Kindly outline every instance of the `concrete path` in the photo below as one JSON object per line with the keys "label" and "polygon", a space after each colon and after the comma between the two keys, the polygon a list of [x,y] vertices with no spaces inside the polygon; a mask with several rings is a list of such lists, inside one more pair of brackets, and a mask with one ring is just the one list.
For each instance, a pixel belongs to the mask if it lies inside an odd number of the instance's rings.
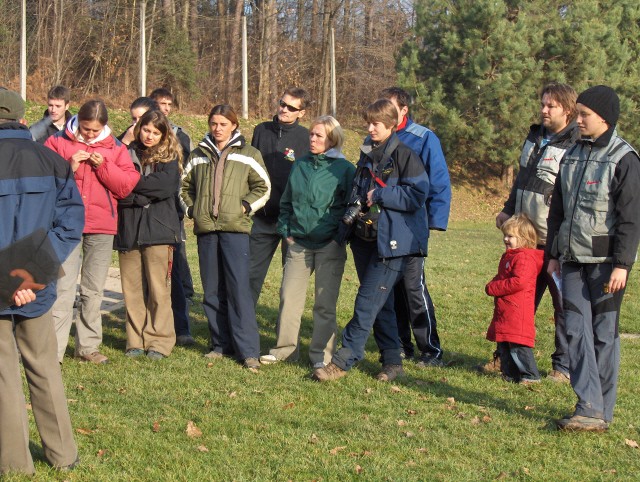
{"label": "concrete path", "polygon": [[110,267],[108,276],[106,281],[101,308],[101,312],[111,312],[124,307],[124,303],[121,284],[120,273],[119,268]]}

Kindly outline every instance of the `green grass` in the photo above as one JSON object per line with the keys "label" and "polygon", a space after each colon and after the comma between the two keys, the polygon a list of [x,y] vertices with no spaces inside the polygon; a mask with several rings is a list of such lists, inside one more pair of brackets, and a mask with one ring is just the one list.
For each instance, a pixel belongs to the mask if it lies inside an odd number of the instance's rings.
{"label": "green grass", "polygon": [[[622,362],[616,418],[607,434],[567,434],[557,432],[551,421],[569,412],[576,400],[570,387],[545,380],[538,387],[526,388],[476,374],[473,366],[487,360],[494,346],[483,338],[492,313],[492,299],[484,294],[483,285],[495,274],[502,249],[498,231],[487,223],[455,223],[447,233],[436,233],[431,237],[427,276],[438,314],[440,332],[447,368],[418,369],[413,363],[406,363],[407,378],[392,384],[379,383],[373,377],[379,368],[375,343],[369,340],[366,359],[345,378],[330,384],[317,384],[308,378],[307,350],[310,336],[311,298],[304,313],[301,363],[266,366],[254,375],[228,359],[211,363],[202,357],[207,345],[207,326],[198,302],[192,312],[197,345],[192,348],[176,348],[171,357],[159,362],[124,357],[125,338],[122,311],[105,317],[104,351],[112,361],[107,367],[83,364],[67,358],[62,368],[82,464],[71,473],[58,474],[44,462],[34,423],[31,428],[38,480],[103,481],[124,480],[296,480],[558,480],[636,480],[640,465],[640,451],[627,445],[624,440],[639,440],[637,416],[639,409],[636,368],[640,361],[640,339],[622,339]],[[273,345],[280,275],[279,263],[273,263],[257,311],[263,353]],[[537,359],[543,375],[549,370],[553,341],[550,301],[545,299],[537,317],[538,332]],[[638,275],[633,273],[623,308],[622,332],[638,333]],[[338,308],[341,327],[349,320],[357,285],[351,259],[347,266]],[[189,237],[191,268],[200,294],[194,239]],[[185,431],[190,420],[203,432],[201,437],[190,438]]]}

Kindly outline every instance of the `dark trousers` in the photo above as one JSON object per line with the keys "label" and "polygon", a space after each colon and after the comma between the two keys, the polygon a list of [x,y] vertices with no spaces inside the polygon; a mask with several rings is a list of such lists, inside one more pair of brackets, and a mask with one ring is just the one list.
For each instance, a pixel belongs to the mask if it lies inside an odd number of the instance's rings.
{"label": "dark trousers", "polygon": [[603,287],[609,280],[612,270],[612,263],[583,264],[573,263],[564,263],[562,270],[562,285],[567,337],[570,354],[570,381],[578,400],[575,409],[575,415],[600,418],[608,422],[612,420],[616,396],[620,357],[619,316],[624,290],[620,290],[614,294],[605,293]]}
{"label": "dark trousers", "polygon": [[408,257],[402,281],[394,287],[395,309],[400,339],[406,357],[411,358],[415,352],[411,337],[412,330],[419,352],[423,355],[440,359],[443,353],[440,344],[437,328],[434,306],[427,288],[424,270],[424,257]]}
{"label": "dark trousers", "polygon": [[250,358],[258,358],[260,349],[259,336],[254,307],[249,286],[249,235],[241,233],[213,232],[199,235],[197,240],[200,270],[203,288],[203,306],[208,322],[211,340],[210,350],[235,357],[239,360]]}
{"label": "dark trousers", "polygon": [[532,348],[519,344],[507,342],[499,342],[498,347],[501,363],[501,370],[504,375],[516,382],[531,380],[539,380],[540,378]]}
{"label": "dark trousers", "polygon": [[360,282],[360,286],[355,300],[353,317],[342,332],[342,347],[334,354],[332,362],[344,370],[348,370],[357,362],[364,358],[365,346],[372,328],[376,325],[376,338],[383,365],[402,365],[401,351],[393,303],[393,288],[402,275],[407,257],[384,259],[378,257],[376,242],[368,242],[355,238],[351,243],[354,261]]}
{"label": "dark trousers", "polygon": [[[187,302],[187,295],[185,291],[182,275],[185,270],[186,258],[184,251],[184,243],[175,245],[171,275],[171,298],[174,321],[174,327],[176,336],[180,336],[191,335],[189,323],[189,312]],[[189,268],[187,264],[186,271],[189,272]]]}
{"label": "dark trousers", "polygon": [[545,256],[543,267],[536,281],[535,306],[536,310],[547,288],[551,296],[554,309],[555,335],[555,351],[551,356],[553,369],[560,371],[566,374],[569,372],[569,353],[564,316],[562,305],[562,296],[554,280],[547,272],[549,258]]}

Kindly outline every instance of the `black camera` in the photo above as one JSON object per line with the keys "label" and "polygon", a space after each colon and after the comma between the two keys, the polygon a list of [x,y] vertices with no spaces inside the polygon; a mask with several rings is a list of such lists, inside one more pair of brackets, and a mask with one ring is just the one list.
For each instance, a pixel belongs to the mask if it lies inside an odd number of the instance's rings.
{"label": "black camera", "polygon": [[344,214],[342,218],[342,222],[350,227],[353,223],[361,212],[363,207],[362,198],[359,196],[355,196],[349,204],[347,209]]}

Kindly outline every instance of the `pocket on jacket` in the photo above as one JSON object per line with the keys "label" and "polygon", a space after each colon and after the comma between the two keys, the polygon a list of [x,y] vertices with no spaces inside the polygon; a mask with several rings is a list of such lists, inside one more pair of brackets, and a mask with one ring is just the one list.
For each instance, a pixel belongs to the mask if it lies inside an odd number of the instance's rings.
{"label": "pocket on jacket", "polygon": [[612,255],[613,247],[612,236],[604,235],[599,235],[597,236],[592,236],[592,254],[594,258],[608,257]]}

